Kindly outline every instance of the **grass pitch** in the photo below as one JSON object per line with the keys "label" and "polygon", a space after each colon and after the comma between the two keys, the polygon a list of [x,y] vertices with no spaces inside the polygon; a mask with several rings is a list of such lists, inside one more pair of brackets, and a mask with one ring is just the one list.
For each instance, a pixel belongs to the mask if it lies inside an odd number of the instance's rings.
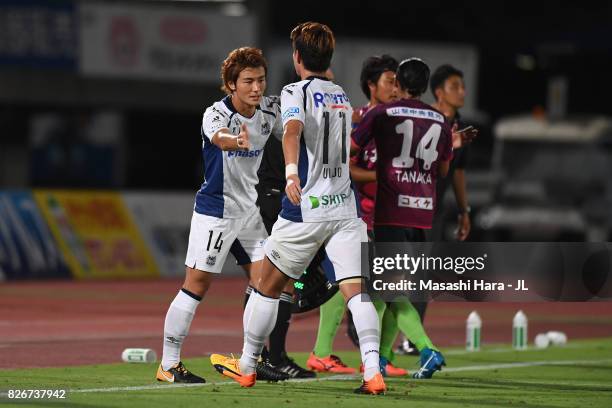
{"label": "grass pitch", "polygon": [[[277,384],[260,382],[253,389],[243,389],[214,371],[207,358],[185,359],[185,364],[190,370],[207,378],[208,384],[192,386],[161,384],[154,380],[157,364],[119,364],[37,369],[0,370],[0,406],[39,407],[53,406],[72,407],[256,407],[264,408],[289,407],[317,408],[322,407],[493,407],[508,406],[525,408],[532,407],[612,407],[612,338],[583,341],[574,341],[566,346],[541,350],[533,349],[519,352],[506,348],[491,346],[479,352],[468,353],[457,349],[443,350],[448,364],[444,371],[437,373],[432,380],[415,380],[408,378],[387,378],[388,392],[383,396],[368,396],[352,394],[360,380],[356,377],[320,375],[317,380],[293,381]],[[8,389],[68,389],[65,400],[8,400]],[[397,356],[395,365],[415,370],[418,366],[416,357]],[[357,352],[341,352],[341,356],[346,363],[356,367],[360,364]],[[304,366],[307,353],[295,353],[296,360]]]}

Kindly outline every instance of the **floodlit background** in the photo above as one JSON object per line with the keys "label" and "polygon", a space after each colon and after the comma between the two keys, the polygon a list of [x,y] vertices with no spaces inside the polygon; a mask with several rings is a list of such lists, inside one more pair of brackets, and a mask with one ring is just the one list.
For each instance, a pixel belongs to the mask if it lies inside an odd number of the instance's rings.
{"label": "floodlit background", "polygon": [[[0,337],[0,368],[60,364],[70,356],[75,339],[94,350],[72,364],[116,361],[125,343],[160,348],[164,313],[181,280],[194,196],[203,180],[200,127],[203,110],[221,97],[219,67],[229,50],[246,44],[262,48],[269,64],[268,94],[275,94],[294,77],[288,33],[297,24],[310,19],[329,24],[338,39],[332,66],[338,83],[343,86],[355,107],[366,103],[357,83],[363,60],[370,55],[388,53],[399,59],[420,56],[434,69],[447,62],[464,71],[467,93],[462,119],[480,129],[479,138],[472,143],[466,171],[474,241],[610,241],[612,237],[612,91],[612,5],[606,2],[462,1],[304,1],[151,1],[5,0],[0,2]],[[214,313],[201,310],[186,349],[187,355],[200,355],[206,351],[237,351],[241,342],[241,301],[245,281],[240,270],[228,260],[224,276],[206,301]],[[543,329],[561,328],[577,337],[612,335],[610,303],[596,306],[533,306]],[[436,343],[456,346],[464,341],[464,321],[472,307],[433,304],[426,325]],[[295,318],[288,349],[307,352],[315,340],[317,313]],[[480,313],[496,322],[489,341],[508,341],[508,322],[516,311],[516,306],[491,306]],[[445,237],[451,240],[456,223],[454,198],[450,190],[444,200]],[[351,348],[343,333],[337,347]],[[38,355],[56,358],[41,364]],[[52,341],[54,353],[44,352]],[[580,317],[589,314],[594,318],[586,322]]]}

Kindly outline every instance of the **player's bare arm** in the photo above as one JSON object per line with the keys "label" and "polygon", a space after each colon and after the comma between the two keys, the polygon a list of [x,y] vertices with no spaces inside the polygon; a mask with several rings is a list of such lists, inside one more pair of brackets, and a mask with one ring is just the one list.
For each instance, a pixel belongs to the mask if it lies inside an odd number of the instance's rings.
{"label": "player's bare arm", "polygon": [[361,121],[363,116],[361,110],[357,109],[356,108],[353,112],[352,117],[352,123],[359,124]]}
{"label": "player's bare arm", "polygon": [[351,134],[351,146],[355,145],[359,148],[366,146],[371,139],[373,139],[373,133],[372,131],[374,123],[375,118],[379,115],[380,111],[379,107],[374,107],[367,112],[362,118],[355,128],[352,129]]}
{"label": "player's bare arm", "polygon": [[350,142],[350,155],[353,156],[359,152],[360,147],[351,137]]}
{"label": "player's bare arm", "polygon": [[301,190],[300,181],[297,172],[299,149],[299,145],[300,135],[304,126],[299,120],[290,120],[285,126],[283,137],[283,149],[286,167],[286,177],[287,183],[285,191],[292,204],[299,205],[301,201]]}
{"label": "player's bare arm", "polygon": [[469,207],[467,197],[465,178],[465,170],[458,168],[454,170],[452,183],[456,199],[457,206],[459,210],[458,219],[458,226],[455,234],[457,239],[460,241],[467,239],[471,229],[471,222],[469,214]]}
{"label": "player's bare arm", "polygon": [[444,177],[445,177],[448,175],[450,164],[450,160],[448,161],[443,161],[439,162],[438,172],[439,176]]}
{"label": "player's bare arm", "polygon": [[214,144],[222,150],[226,151],[245,150],[249,150],[250,146],[248,131],[244,123],[241,127],[241,132],[237,135],[233,135],[229,129],[225,128],[221,129],[213,136],[212,141]]}
{"label": "player's bare arm", "polygon": [[352,163],[350,165],[350,170],[351,176],[353,181],[358,182],[364,183],[371,182],[376,182],[376,170],[367,170],[360,167]]}

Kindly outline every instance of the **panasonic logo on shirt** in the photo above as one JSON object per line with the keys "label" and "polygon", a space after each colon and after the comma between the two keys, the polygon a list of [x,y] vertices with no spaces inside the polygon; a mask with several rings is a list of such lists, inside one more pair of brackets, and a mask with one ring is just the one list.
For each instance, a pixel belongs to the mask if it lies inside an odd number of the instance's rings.
{"label": "panasonic logo on shirt", "polygon": [[229,151],[227,156],[228,158],[237,157],[245,157],[249,158],[258,157],[264,149],[257,149],[259,150],[241,151]]}

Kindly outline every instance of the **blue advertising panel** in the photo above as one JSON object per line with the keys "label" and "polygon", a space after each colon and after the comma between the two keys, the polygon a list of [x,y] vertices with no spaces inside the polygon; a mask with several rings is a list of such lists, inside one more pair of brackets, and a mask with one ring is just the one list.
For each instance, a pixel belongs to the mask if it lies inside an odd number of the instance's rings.
{"label": "blue advertising panel", "polygon": [[24,191],[5,191],[0,193],[0,280],[5,279],[71,278],[71,274],[55,241],[31,193]]}
{"label": "blue advertising panel", "polygon": [[0,3],[0,65],[5,65],[46,69],[51,68],[75,71],[78,53],[78,19],[74,2],[63,0],[54,1],[34,0],[5,0]]}

